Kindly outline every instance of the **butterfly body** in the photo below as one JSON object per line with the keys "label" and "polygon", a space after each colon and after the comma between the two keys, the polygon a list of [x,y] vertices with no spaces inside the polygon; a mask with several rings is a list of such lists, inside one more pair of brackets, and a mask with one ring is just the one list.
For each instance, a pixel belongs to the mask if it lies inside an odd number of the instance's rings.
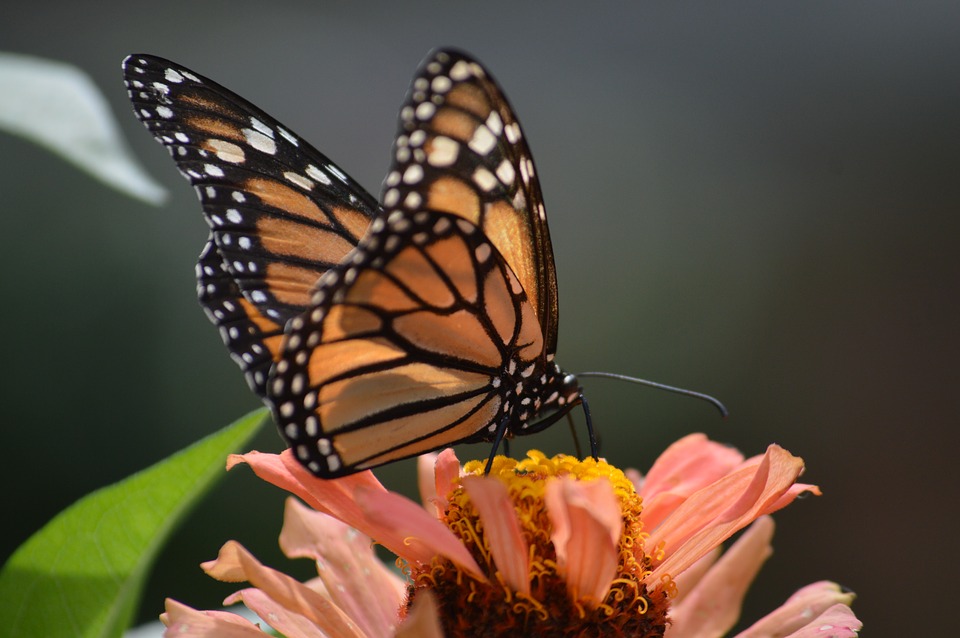
{"label": "butterfly body", "polygon": [[123,62],[127,84],[138,117],[168,150],[199,196],[211,233],[197,265],[199,299],[255,392],[271,407],[281,433],[305,467],[321,477],[339,476],[459,442],[495,440],[540,429],[545,414],[568,410],[582,399],[579,383],[555,363],[558,306],[556,278],[545,212],[533,162],[519,123],[498,85],[477,61],[453,49],[432,52],[419,67],[401,111],[391,164],[379,203],[328,159],[261,110],[212,81],[164,59],[134,54]]}

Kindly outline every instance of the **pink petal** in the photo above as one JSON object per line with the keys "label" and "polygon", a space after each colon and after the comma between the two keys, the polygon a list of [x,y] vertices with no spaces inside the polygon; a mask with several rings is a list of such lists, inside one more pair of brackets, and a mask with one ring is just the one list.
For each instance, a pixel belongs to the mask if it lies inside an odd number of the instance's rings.
{"label": "pink petal", "polygon": [[837,604],[830,608],[818,617],[797,631],[788,635],[787,638],[855,638],[862,627],[862,623],[847,605]]}
{"label": "pink petal", "polygon": [[[847,611],[855,596],[852,592],[843,592],[837,584],[827,581],[819,581],[798,590],[780,607],[758,621],[739,635],[739,638],[759,638],[767,636],[785,636],[812,624],[811,619],[816,619],[836,606],[846,607]],[[851,611],[850,618],[856,620]]]}
{"label": "pink petal", "polygon": [[408,615],[397,632],[395,638],[444,638],[442,628],[438,618],[439,613],[435,598],[429,590],[421,590],[418,594]]}
{"label": "pink petal", "polygon": [[317,627],[314,623],[303,616],[291,611],[258,589],[252,588],[247,588],[236,593],[227,598],[226,605],[241,602],[260,617],[273,629],[279,632],[287,638],[326,638],[326,634]]}
{"label": "pink petal", "polygon": [[588,608],[596,608],[606,597],[616,572],[619,556],[618,545],[622,527],[622,514],[611,484],[605,479],[578,481],[571,478],[560,478],[547,483],[544,501],[553,530],[551,536],[557,555],[558,569],[565,579],[568,591],[573,600],[583,602]]}
{"label": "pink petal", "polygon": [[[161,614],[161,620],[166,627],[164,638],[264,638],[269,635],[247,619],[232,613],[220,611],[199,611],[168,598],[165,602],[165,613]],[[300,638],[295,635],[290,638]]]}
{"label": "pink petal", "polygon": [[450,493],[458,484],[461,473],[461,465],[457,457],[452,448],[448,448],[441,451],[438,456],[435,471],[435,488],[437,496],[441,504],[441,509],[445,509],[448,505],[448,497]]}
{"label": "pink petal", "polygon": [[437,453],[427,453],[420,455],[417,459],[417,477],[418,487],[423,507],[430,513],[438,517],[441,515],[442,510],[438,502],[437,491],[435,485],[435,469],[437,457]]}
{"label": "pink petal", "polygon": [[625,476],[630,480],[633,485],[636,492],[640,493],[645,482],[645,478],[639,471],[634,468],[628,468],[624,470]]}
{"label": "pink petal", "polygon": [[755,522],[722,556],[695,587],[684,599],[673,606],[670,613],[672,624],[666,632],[667,638],[678,638],[698,636],[722,636],[733,627],[739,618],[743,600],[747,590],[763,564],[773,551],[770,542],[775,527],[770,517],[762,517]]}
{"label": "pink petal", "polygon": [[289,448],[279,455],[253,452],[241,455],[232,455],[228,458],[227,469],[231,469],[238,463],[248,463],[259,477],[281,488],[299,496],[313,508],[330,515],[374,538],[377,530],[365,529],[368,524],[355,496],[357,489],[387,491],[371,472],[366,471],[331,480],[320,479],[311,474],[297,462]]}
{"label": "pink petal", "polygon": [[241,462],[247,462],[259,477],[299,496],[316,510],[330,515],[369,536],[397,555],[411,562],[421,564],[429,563],[436,554],[444,555],[479,580],[485,580],[477,564],[454,534],[434,517],[404,497],[387,491],[369,471],[331,480],[318,479],[303,468],[289,449],[278,455],[253,452],[242,455],[232,455],[228,460],[228,469]]}
{"label": "pink petal", "polygon": [[493,559],[500,574],[511,588],[526,595],[530,593],[529,547],[523,536],[513,503],[510,498],[506,485],[495,479],[477,476],[467,476],[462,479],[462,484],[472,503],[477,509]]}
{"label": "pink petal", "polygon": [[722,542],[757,518],[788,491],[803,468],[802,460],[776,445],[770,445],[760,464],[738,470],[692,495],[655,530],[644,544],[651,550],[663,542],[666,557],[644,580],[649,583],[659,582],[661,577],[667,575],[676,576]]}
{"label": "pink petal", "polygon": [[796,483],[782,496],[765,509],[764,514],[770,514],[779,510],[787,506],[800,496],[804,494],[818,496],[822,495],[820,488],[815,485]]}
{"label": "pink petal", "polygon": [[312,622],[330,637],[359,638],[363,636],[356,624],[341,610],[328,599],[293,578],[263,565],[238,543],[234,541],[228,541],[221,549],[217,559],[200,565],[211,576],[220,580],[230,582],[247,581],[289,611],[301,615]]}
{"label": "pink petal", "polygon": [[406,596],[405,583],[381,562],[375,555],[370,538],[330,516],[308,508],[292,497],[286,500],[283,529],[279,540],[282,551],[290,558],[310,558],[317,562],[319,575],[329,598],[350,617],[356,621],[366,635],[377,636],[392,634],[399,622],[398,611]]}
{"label": "pink petal", "polygon": [[424,507],[439,518],[447,507],[449,503],[447,497],[452,489],[458,484],[461,467],[459,461],[451,448],[446,448],[438,454],[423,454],[418,459],[418,485]]}
{"label": "pink petal", "polygon": [[677,587],[677,593],[672,599],[672,606],[675,607],[686,598],[689,593],[694,590],[697,585],[715,564],[722,554],[722,549],[718,547],[712,550],[702,557],[682,573],[673,579]]}
{"label": "pink petal", "polygon": [[644,500],[643,521],[647,530],[653,530],[690,495],[727,475],[742,463],[743,457],[737,450],[709,440],[702,434],[691,434],[677,441],[667,448],[654,463],[647,476],[641,480],[638,492]]}
{"label": "pink petal", "polygon": [[661,492],[668,491],[690,494],[727,474],[737,467],[743,460],[742,454],[735,449],[710,440],[703,434],[697,433],[682,438],[671,445],[658,457],[644,479],[641,494],[646,500]]}
{"label": "pink petal", "polygon": [[446,557],[471,576],[482,582],[488,581],[467,549],[454,534],[437,519],[428,514],[421,506],[401,495],[386,491],[358,489],[357,494],[369,526],[377,527],[378,532],[374,539],[388,549],[412,562],[427,564],[437,555]]}

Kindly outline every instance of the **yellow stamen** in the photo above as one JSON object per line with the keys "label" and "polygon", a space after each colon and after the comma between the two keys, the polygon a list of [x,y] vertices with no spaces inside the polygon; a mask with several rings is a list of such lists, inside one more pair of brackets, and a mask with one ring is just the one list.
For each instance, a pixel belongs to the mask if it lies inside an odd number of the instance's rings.
{"label": "yellow stamen", "polygon": [[[410,601],[421,590],[431,590],[436,597],[446,638],[476,635],[480,626],[491,635],[524,635],[577,636],[588,630],[591,635],[620,636],[662,636],[666,626],[667,600],[676,587],[668,580],[648,589],[642,581],[654,562],[643,546],[647,536],[640,520],[642,501],[622,471],[601,460],[587,459],[582,461],[567,455],[548,456],[532,450],[524,460],[496,456],[487,480],[498,480],[505,485],[528,550],[529,596],[515,591],[500,576],[486,536],[484,525],[466,490],[457,483],[446,497],[448,505],[441,518],[467,548],[489,578],[486,584],[466,576],[448,560],[438,557],[430,564],[411,568]],[[621,511],[617,571],[603,600],[573,600],[562,574],[558,570],[557,555],[552,540],[553,529],[544,500],[548,483],[561,477],[571,477],[579,481],[607,480],[610,484]],[[482,476],[485,461],[468,461],[463,473]]]}

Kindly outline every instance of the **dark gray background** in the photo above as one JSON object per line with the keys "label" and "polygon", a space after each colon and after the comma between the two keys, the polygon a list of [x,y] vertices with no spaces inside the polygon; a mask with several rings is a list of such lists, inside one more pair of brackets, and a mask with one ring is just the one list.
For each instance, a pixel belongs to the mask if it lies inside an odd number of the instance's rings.
{"label": "dark gray background", "polygon": [[[0,331],[3,335],[4,526],[0,559],[73,500],[168,455],[258,405],[194,300],[193,265],[206,233],[193,193],[129,111],[118,63],[130,51],[170,57],[236,90],[303,135],[376,194],[385,171],[398,107],[416,64],[431,47],[452,44],[474,53],[495,73],[518,111],[537,161],[551,222],[561,293],[560,361],[565,368],[618,370],[710,392],[726,401],[733,415],[724,423],[698,403],[610,381],[585,382],[607,457],[617,464],[645,468],[666,444],[689,431],[704,431],[753,455],[775,440],[807,460],[807,479],[826,491],[777,515],[776,551],[749,597],[744,618],[754,620],[810,580],[834,578],[861,594],[855,607],[874,635],[934,634],[950,626],[953,610],[944,593],[954,590],[958,403],[958,168],[960,164],[960,6],[955,3],[850,3],[622,4],[483,2],[461,8],[453,3],[172,2],[7,3],[0,26],[0,48],[74,62],[104,90],[138,156],[173,195],[167,206],[156,210],[112,192],[36,146],[1,134]],[[196,566],[235,537],[273,566],[309,574],[310,565],[291,566],[276,550],[282,495],[241,470],[233,473],[190,519],[161,558],[141,615],[153,619],[167,594],[198,607],[212,607],[235,588],[209,581]],[[516,445],[571,452],[570,436],[562,426]],[[412,466],[399,464],[379,473],[389,486],[412,493]],[[282,444],[272,431],[256,446],[277,451]],[[462,448],[461,458],[485,453]]]}

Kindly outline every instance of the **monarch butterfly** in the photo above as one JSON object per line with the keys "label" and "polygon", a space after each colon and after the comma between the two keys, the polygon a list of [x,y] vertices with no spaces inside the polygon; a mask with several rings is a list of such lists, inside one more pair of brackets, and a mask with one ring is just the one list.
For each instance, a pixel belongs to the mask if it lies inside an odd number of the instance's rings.
{"label": "monarch butterfly", "polygon": [[556,419],[535,420],[546,413],[563,413],[584,400],[579,382],[555,363],[558,317],[556,271],[542,197],[531,154],[516,117],[499,86],[480,63],[460,51],[442,49],[431,52],[419,67],[401,109],[390,168],[379,203],[331,161],[257,107],[203,76],[164,59],[134,54],[124,60],[125,81],[138,118],[169,152],[198,195],[211,232],[197,265],[199,299],[252,388],[270,406],[281,433],[301,463],[318,477],[340,476],[460,442],[495,441],[491,460],[502,437],[538,431]]}

